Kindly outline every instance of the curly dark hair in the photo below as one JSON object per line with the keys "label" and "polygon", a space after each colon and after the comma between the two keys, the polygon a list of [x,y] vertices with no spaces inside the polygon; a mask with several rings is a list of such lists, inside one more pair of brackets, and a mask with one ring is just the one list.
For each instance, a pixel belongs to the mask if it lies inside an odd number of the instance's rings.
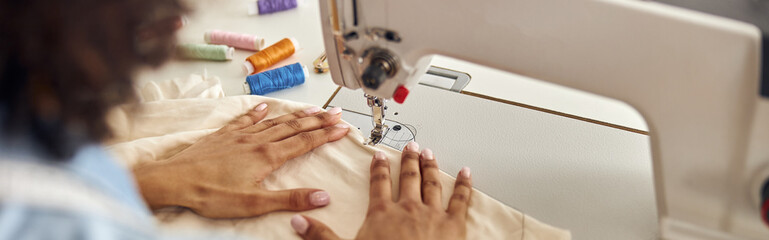
{"label": "curly dark hair", "polygon": [[69,159],[81,145],[102,141],[111,135],[105,120],[105,116],[111,107],[135,99],[132,84],[132,73],[143,65],[158,66],[171,55],[175,41],[175,33],[180,17],[187,10],[176,0],[0,0],[0,121],[6,142],[23,137],[30,138],[35,146],[44,149],[44,154],[59,160]]}

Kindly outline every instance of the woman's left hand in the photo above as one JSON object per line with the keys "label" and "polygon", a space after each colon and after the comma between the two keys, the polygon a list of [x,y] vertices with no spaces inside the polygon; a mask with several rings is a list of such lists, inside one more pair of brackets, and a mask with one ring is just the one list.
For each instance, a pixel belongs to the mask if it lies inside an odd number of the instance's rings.
{"label": "woman's left hand", "polygon": [[277,191],[269,191],[260,186],[263,180],[286,161],[301,155],[328,142],[339,140],[347,134],[349,126],[345,124],[339,124],[342,109],[335,108],[323,113],[320,108],[315,107],[285,115],[272,119],[261,121],[268,113],[267,105],[262,103],[214,133],[204,137],[181,152],[166,160],[141,164],[133,169],[144,198],[152,209],[170,206],[181,206],[189,208],[202,216],[213,218],[231,218],[255,216],[278,210],[300,211],[313,209],[327,205],[330,199],[328,193],[318,189],[296,189]]}

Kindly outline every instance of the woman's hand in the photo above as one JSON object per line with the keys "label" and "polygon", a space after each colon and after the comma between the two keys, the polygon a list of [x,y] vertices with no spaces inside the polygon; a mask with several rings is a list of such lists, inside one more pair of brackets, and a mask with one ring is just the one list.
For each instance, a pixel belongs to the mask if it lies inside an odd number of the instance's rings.
{"label": "woman's hand", "polygon": [[[377,152],[371,165],[371,178],[370,201],[367,216],[355,239],[399,239],[403,240],[416,239],[424,240],[435,239],[465,239],[466,233],[466,219],[468,204],[472,190],[470,172],[469,168],[463,168],[458,175],[448,209],[444,210],[441,206],[441,196],[440,173],[433,154],[429,149],[425,149],[420,154],[416,143],[412,142],[407,145],[402,154],[400,178],[400,195],[397,201],[392,201],[389,163],[382,152]],[[306,216],[295,215],[291,220],[291,225],[304,240],[335,240],[339,238],[335,233],[321,222]]]}
{"label": "woman's hand", "polygon": [[324,206],[329,203],[329,196],[326,192],[316,189],[297,189],[278,191],[268,191],[262,188],[261,184],[263,180],[286,161],[301,155],[325,143],[341,139],[347,134],[349,126],[345,124],[337,124],[341,117],[341,108],[335,108],[323,113],[318,106],[269,120],[261,121],[268,113],[267,105],[263,102],[244,115],[237,118],[213,134],[204,137],[181,152],[166,160],[142,164],[133,169],[142,194],[152,209],[170,206],[181,206],[189,208],[202,216],[213,218],[231,218],[255,216],[278,210],[302,211]]}

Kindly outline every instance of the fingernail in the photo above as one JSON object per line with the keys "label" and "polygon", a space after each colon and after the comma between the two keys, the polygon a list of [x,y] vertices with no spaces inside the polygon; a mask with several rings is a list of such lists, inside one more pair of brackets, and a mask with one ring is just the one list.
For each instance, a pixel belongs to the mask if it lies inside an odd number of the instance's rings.
{"label": "fingernail", "polygon": [[321,108],[316,106],[308,108],[302,111],[307,114],[308,114],[308,115],[317,113],[317,112],[321,111]]}
{"label": "fingernail", "polygon": [[382,160],[382,161],[386,160],[386,157],[384,153],[380,151],[376,151],[374,155],[374,159],[377,160]]}
{"label": "fingernail", "polygon": [[421,155],[423,159],[428,160],[434,160],[434,157],[433,153],[430,149],[426,148],[422,150]]}
{"label": "fingernail", "polygon": [[471,174],[471,169],[468,167],[463,167],[460,171],[460,175],[465,178],[470,178]]}
{"label": "fingernail", "polygon": [[413,141],[412,141],[407,144],[405,149],[411,151],[418,151],[419,147],[419,144]]}
{"label": "fingernail", "polygon": [[266,109],[267,108],[267,104],[265,103],[261,103],[255,107],[254,110],[257,111],[262,111]]}
{"label": "fingernail", "polygon": [[335,107],[327,111],[329,114],[334,115],[341,113],[342,109],[341,107]]}
{"label": "fingernail", "polygon": [[317,191],[309,195],[310,199],[310,203],[314,206],[323,206],[328,205],[330,201],[330,197],[328,193],[324,191]]}
{"label": "fingernail", "polygon": [[301,234],[305,234],[309,226],[308,222],[305,218],[298,214],[297,214],[292,217],[290,222],[292,227],[297,233]]}
{"label": "fingernail", "polygon": [[341,123],[337,124],[335,126],[336,128],[347,129],[351,127],[347,124]]}

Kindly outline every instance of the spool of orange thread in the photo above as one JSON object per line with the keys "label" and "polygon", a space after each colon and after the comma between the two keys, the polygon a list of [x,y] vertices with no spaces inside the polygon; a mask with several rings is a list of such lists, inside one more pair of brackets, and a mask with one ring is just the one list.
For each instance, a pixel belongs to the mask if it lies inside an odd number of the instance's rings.
{"label": "spool of orange thread", "polygon": [[245,73],[249,75],[257,73],[268,68],[274,64],[289,57],[294,54],[297,49],[299,49],[299,45],[296,39],[292,38],[285,38],[280,41],[248,57],[244,63],[243,68]]}

